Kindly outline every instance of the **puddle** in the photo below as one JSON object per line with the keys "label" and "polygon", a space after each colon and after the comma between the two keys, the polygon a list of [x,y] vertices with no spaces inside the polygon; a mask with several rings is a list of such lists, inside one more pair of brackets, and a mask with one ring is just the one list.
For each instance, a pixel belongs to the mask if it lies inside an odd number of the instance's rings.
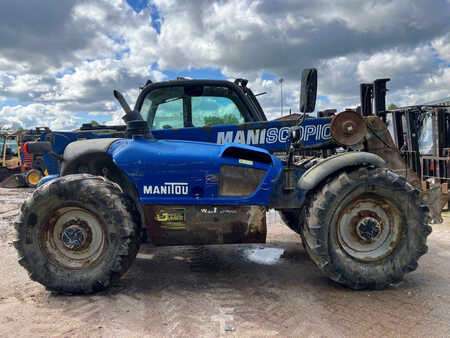
{"label": "puddle", "polygon": [[256,248],[246,249],[244,252],[244,256],[249,260],[256,263],[270,265],[275,264],[279,262],[283,253],[284,253],[284,249],[276,248],[266,248]]}

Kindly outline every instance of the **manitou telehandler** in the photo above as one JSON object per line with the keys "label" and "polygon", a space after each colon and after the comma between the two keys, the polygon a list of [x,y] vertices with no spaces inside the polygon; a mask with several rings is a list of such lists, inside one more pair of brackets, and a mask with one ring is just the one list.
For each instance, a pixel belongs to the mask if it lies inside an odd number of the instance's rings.
{"label": "manitou telehandler", "polygon": [[[402,280],[405,274],[416,269],[418,260],[427,251],[426,238],[431,233],[430,220],[439,221],[439,213],[430,213],[437,198],[433,190],[422,192],[416,175],[406,166],[382,121],[376,116],[363,117],[354,111],[345,111],[332,117],[307,118],[306,113],[314,111],[317,85],[317,73],[313,68],[303,71],[299,118],[286,121],[266,121],[265,114],[245,81],[181,80],[147,84],[142,90],[132,111],[119,91],[114,93],[125,111],[126,130],[80,131],[76,133],[52,133],[43,136],[44,141],[28,143],[28,152],[45,152],[54,174],[42,180],[40,186],[23,205],[16,226],[18,237],[16,243],[20,264],[29,271],[30,277],[54,291],[66,293],[90,293],[104,289],[127,270],[135,258],[145,229],[150,242],[156,246],[249,243],[264,243],[266,239],[266,212],[270,209],[278,209],[289,227],[301,235],[304,247],[318,268],[332,280],[354,289],[383,288]],[[305,152],[320,150],[326,157],[304,156]]]}

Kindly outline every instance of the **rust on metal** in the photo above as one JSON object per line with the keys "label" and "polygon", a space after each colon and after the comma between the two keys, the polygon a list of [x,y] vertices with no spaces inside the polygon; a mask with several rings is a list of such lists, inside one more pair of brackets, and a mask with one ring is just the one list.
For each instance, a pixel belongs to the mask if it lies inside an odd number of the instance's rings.
{"label": "rust on metal", "polygon": [[422,190],[426,191],[440,185],[441,189],[441,208],[448,207],[448,190],[445,186],[450,179],[450,158],[449,154],[450,140],[450,106],[446,103],[435,105],[424,105],[404,107],[387,111],[392,128],[393,137],[403,157],[412,170],[416,172],[420,179],[422,184]]}
{"label": "rust on metal", "polygon": [[346,110],[334,116],[332,119],[330,127],[332,138],[339,144],[348,146],[357,144],[361,142],[367,134],[367,128],[361,115],[354,111],[350,110]]}
{"label": "rust on metal", "polygon": [[346,254],[358,260],[365,262],[371,262],[378,261],[389,255],[397,246],[400,240],[404,225],[399,209],[392,203],[386,199],[373,194],[368,194],[359,197],[348,204],[340,214],[338,219],[337,234],[338,242]]}
{"label": "rust on metal", "polygon": [[379,155],[386,162],[385,167],[402,176],[411,184],[415,187],[421,190],[421,183],[417,173],[412,170],[406,163],[400,153],[383,121],[381,121],[377,116],[364,117],[368,130],[366,141],[367,151]]}
{"label": "rust on metal", "polygon": [[[94,264],[102,255],[105,248],[106,242],[104,230],[101,223],[96,216],[89,211],[78,207],[65,207],[54,211],[48,219],[43,230],[40,235],[40,244],[49,260],[53,264],[71,270],[77,270],[86,268]],[[65,236],[76,236],[76,232],[83,235],[82,241],[76,245],[72,245],[74,237],[68,240]],[[72,234],[68,233],[69,230]]]}
{"label": "rust on metal", "polygon": [[429,207],[433,223],[442,223],[442,217],[440,216],[441,204],[441,188],[435,188],[424,190],[422,182],[417,174],[405,161],[393,140],[384,122],[375,116],[369,116],[364,118],[369,131],[366,138],[366,150],[370,152],[378,155],[385,160],[385,167],[403,177],[412,185],[421,191],[421,197],[425,205]]}
{"label": "rust on metal", "polygon": [[144,210],[146,224],[151,242],[156,245],[180,245],[213,244],[254,243],[265,243],[266,237],[266,208],[262,206],[240,206],[184,205],[176,206],[170,205],[145,205]]}

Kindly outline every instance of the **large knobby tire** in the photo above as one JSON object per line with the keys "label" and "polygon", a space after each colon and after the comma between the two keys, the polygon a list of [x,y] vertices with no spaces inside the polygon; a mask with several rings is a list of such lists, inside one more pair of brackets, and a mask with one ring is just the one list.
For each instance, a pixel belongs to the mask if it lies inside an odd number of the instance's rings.
{"label": "large knobby tire", "polygon": [[30,273],[30,278],[42,284],[51,291],[74,294],[86,294],[102,290],[127,271],[137,254],[139,247],[139,236],[138,219],[134,213],[131,201],[117,185],[101,177],[87,174],[75,174],[61,177],[45,184],[36,190],[22,205],[21,213],[16,223],[17,239],[15,243],[19,256],[19,263]]}
{"label": "large knobby tire", "polygon": [[324,274],[333,280],[354,289],[380,289],[401,281],[406,273],[413,271],[417,268],[418,259],[427,252],[426,239],[431,232],[431,228],[428,224],[429,220],[428,209],[422,204],[418,190],[413,187],[402,177],[388,170],[363,167],[345,172],[331,178],[310,196],[308,204],[304,209],[305,224],[302,230],[302,238],[308,253],[314,262]]}

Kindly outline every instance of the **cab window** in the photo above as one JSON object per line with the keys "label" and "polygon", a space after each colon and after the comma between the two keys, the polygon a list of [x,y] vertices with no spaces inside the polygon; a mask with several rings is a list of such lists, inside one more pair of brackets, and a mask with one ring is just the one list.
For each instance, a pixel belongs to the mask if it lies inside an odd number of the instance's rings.
{"label": "cab window", "polygon": [[163,129],[210,126],[224,124],[236,124],[246,122],[249,115],[247,108],[235,91],[228,87],[195,85],[176,86],[157,88],[147,94],[142,104],[140,111],[142,117],[152,129]]}
{"label": "cab window", "polygon": [[6,143],[6,150],[5,148],[7,158],[16,157],[18,156],[18,149],[16,137],[8,137]]}
{"label": "cab window", "polygon": [[159,104],[156,109],[151,129],[162,129],[179,128],[183,128],[183,100],[180,98],[176,98],[160,104]]}
{"label": "cab window", "polygon": [[5,136],[0,136],[0,152],[3,152],[4,147],[6,138]]}
{"label": "cab window", "polygon": [[199,97],[192,97],[192,120],[193,126],[208,126],[228,124],[237,124],[245,122],[244,118],[235,103],[231,99],[224,97],[203,96]]}

